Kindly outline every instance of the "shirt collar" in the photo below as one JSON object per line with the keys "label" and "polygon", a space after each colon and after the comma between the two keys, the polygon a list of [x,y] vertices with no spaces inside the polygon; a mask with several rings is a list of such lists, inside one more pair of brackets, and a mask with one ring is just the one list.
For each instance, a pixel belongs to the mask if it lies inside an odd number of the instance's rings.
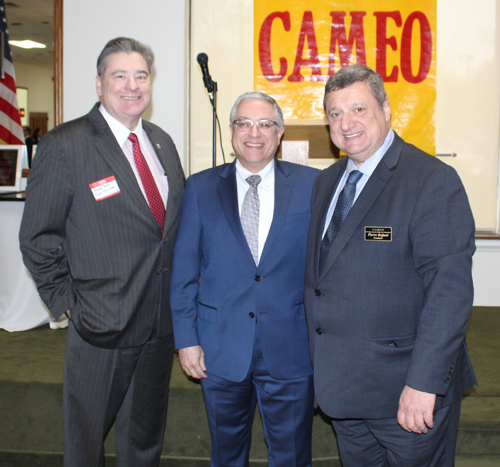
{"label": "shirt collar", "polygon": [[370,177],[389,148],[392,144],[394,139],[394,131],[390,129],[383,143],[377,151],[370,157],[358,168],[354,162],[350,158],[347,164],[346,170],[345,172],[347,177],[352,170],[358,170],[369,177]]}
{"label": "shirt collar", "polygon": [[102,104],[99,106],[99,110],[106,121],[121,148],[125,142],[126,142],[130,133],[135,133],[140,141],[143,139],[142,122],[142,117],[139,121],[137,127],[133,131],[129,130],[126,126],[110,115]]}
{"label": "shirt collar", "polygon": [[274,157],[262,170],[257,173],[253,173],[244,168],[238,158],[236,161],[236,171],[242,180],[246,183],[246,178],[252,175],[260,175],[262,181],[263,181],[274,172],[275,162]]}

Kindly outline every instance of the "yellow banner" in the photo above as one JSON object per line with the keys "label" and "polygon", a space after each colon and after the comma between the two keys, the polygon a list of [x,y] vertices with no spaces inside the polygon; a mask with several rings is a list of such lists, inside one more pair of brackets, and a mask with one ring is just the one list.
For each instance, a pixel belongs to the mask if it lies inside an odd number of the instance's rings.
{"label": "yellow banner", "polygon": [[436,0],[416,0],[412,2],[403,2],[396,0],[379,0],[375,2],[346,1],[328,2],[321,0],[254,0],[254,89],[270,94],[277,100],[287,120],[319,120],[325,118],[322,106],[325,84],[328,78],[340,68],[355,63],[363,64],[377,71],[384,79],[392,110],[392,126],[402,138],[435,155],[436,48]]}

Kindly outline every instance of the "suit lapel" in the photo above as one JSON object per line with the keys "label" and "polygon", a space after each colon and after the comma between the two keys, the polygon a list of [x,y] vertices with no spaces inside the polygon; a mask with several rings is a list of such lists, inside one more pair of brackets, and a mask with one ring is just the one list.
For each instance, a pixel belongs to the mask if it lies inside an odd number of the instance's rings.
{"label": "suit lapel", "polygon": [[289,178],[290,172],[285,169],[279,160],[275,159],[275,191],[274,210],[272,223],[260,258],[259,264],[263,262],[271,249],[285,221],[286,215],[288,211],[288,207],[291,197],[293,191],[294,181]]}
{"label": "suit lapel", "polygon": [[[89,120],[92,126],[93,134],[97,137],[95,147],[113,170],[116,178],[120,180],[120,184],[130,194],[153,228],[157,228],[157,222],[143,194],[128,160],[124,155],[113,134],[99,110],[100,103],[97,103],[88,115]],[[143,120],[143,127],[149,138],[168,179],[169,187],[164,228],[165,236],[175,221],[180,204],[178,198],[183,191],[175,186],[179,181],[176,176],[174,162],[167,150],[160,142],[160,135],[149,122]]]}
{"label": "suit lapel", "polygon": [[327,260],[323,271],[320,280],[326,275],[333,266],[342,251],[388,182],[393,175],[393,169],[397,164],[402,147],[402,140],[396,135],[393,143],[378,165],[345,219],[337,236],[331,246]]}
{"label": "suit lapel", "polygon": [[98,102],[88,115],[89,120],[92,126],[93,133],[96,137],[96,142],[95,146],[98,151],[112,169],[116,178],[121,181],[118,183],[129,193],[142,209],[146,208],[150,211],[149,206],[146,201],[138,184],[133,171],[127,159],[108,125],[98,109],[100,104]]}
{"label": "suit lapel", "polygon": [[327,213],[334,194],[347,165],[347,158],[344,158],[335,164],[333,172],[322,192],[317,195],[318,199],[321,200],[317,211],[319,214],[315,220],[316,226],[314,246],[314,266],[316,277],[319,269],[319,258],[323,231],[325,225]]}
{"label": "suit lapel", "polygon": [[226,166],[220,174],[220,180],[217,186],[217,189],[221,205],[226,218],[232,232],[248,259],[254,264],[254,261],[243,232],[239,213],[236,174],[235,161],[231,164]]}

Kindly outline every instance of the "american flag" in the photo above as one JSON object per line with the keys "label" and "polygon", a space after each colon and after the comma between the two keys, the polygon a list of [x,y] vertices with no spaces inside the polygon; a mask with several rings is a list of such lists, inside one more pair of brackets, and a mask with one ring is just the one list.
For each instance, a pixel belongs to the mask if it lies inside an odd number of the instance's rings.
{"label": "american flag", "polygon": [[16,92],[15,76],[9,42],[8,29],[5,11],[4,0],[0,0],[0,49],[4,51],[1,58],[0,77],[0,144],[25,144],[23,130],[21,123],[18,102]]}

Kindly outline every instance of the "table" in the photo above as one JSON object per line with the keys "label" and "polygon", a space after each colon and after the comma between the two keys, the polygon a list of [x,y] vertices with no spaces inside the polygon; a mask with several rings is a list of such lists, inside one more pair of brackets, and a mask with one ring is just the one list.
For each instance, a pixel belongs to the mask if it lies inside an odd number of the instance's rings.
{"label": "table", "polygon": [[47,323],[52,320],[51,316],[39,296],[34,283],[28,271],[24,266],[19,248],[18,234],[24,208],[24,193],[5,195],[0,196],[0,328],[10,331],[21,331],[33,328]]}

